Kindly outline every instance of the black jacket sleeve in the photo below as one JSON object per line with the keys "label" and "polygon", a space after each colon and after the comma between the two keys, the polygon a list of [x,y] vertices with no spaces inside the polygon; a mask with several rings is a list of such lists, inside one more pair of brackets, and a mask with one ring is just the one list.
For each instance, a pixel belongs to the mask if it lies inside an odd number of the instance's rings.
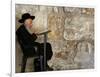
{"label": "black jacket sleeve", "polygon": [[38,38],[37,37],[35,33],[34,32],[31,36],[34,41]]}

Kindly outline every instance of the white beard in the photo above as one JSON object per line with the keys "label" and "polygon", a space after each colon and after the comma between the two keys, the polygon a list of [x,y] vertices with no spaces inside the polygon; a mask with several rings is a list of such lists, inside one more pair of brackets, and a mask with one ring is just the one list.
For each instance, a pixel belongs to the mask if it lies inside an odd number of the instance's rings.
{"label": "white beard", "polygon": [[31,34],[33,33],[31,29],[33,28],[30,29],[29,27],[25,26],[28,32]]}

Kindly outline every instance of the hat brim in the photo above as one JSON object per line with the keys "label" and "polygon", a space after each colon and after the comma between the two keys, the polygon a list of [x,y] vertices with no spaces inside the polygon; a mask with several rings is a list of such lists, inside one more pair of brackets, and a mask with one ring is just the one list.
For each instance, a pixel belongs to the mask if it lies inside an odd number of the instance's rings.
{"label": "hat brim", "polygon": [[27,19],[31,18],[32,20],[35,19],[35,16],[31,16],[25,19],[20,19],[19,22],[22,23]]}

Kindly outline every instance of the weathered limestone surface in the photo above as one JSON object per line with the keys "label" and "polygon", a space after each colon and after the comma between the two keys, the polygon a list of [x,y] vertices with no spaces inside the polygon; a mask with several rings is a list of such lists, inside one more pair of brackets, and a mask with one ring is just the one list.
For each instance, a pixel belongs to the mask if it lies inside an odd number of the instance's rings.
{"label": "weathered limestone surface", "polygon": [[[38,33],[44,31],[48,29],[51,30],[51,33],[48,34],[48,42],[50,42],[52,46],[53,51],[53,55],[51,60],[48,62],[49,66],[53,68],[55,70],[62,70],[79,69],[85,69],[94,68],[94,9],[92,8],[86,8],[68,7],[63,7],[47,6],[29,5],[18,5],[17,3],[16,8],[16,29],[20,26],[20,22],[19,24],[18,21],[21,17],[22,14],[27,12],[31,14],[36,16],[36,18],[33,22],[33,27],[31,31]],[[21,63],[22,53],[19,45],[17,41],[16,42],[16,72],[20,72]],[[28,72],[34,70],[32,67],[33,67],[33,60],[32,58],[28,60],[27,65],[26,71]],[[43,42],[43,36],[41,36],[36,40],[39,42]]]}

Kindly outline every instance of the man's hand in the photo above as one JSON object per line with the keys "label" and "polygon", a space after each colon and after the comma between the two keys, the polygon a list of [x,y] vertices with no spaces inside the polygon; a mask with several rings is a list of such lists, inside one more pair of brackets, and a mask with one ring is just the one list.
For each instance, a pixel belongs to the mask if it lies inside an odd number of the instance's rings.
{"label": "man's hand", "polygon": [[34,32],[32,35],[33,38],[32,39],[36,40],[37,38],[37,36]]}

